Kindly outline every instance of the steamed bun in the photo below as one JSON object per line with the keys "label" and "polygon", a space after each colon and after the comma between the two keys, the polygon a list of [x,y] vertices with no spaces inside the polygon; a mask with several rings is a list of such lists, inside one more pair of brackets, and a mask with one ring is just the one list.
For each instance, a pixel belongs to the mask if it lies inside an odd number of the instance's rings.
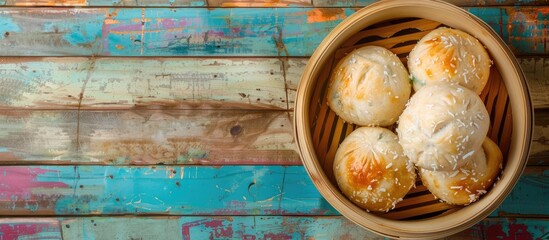
{"label": "steamed bun", "polygon": [[459,30],[442,27],[434,30],[422,37],[409,54],[408,67],[413,80],[413,87],[416,92],[422,87],[431,83],[441,81],[459,84],[479,94],[481,93],[487,82],[489,77],[491,61],[487,52],[483,46],[477,39],[466,33]]}
{"label": "steamed bun", "polygon": [[415,183],[416,175],[413,165],[402,152],[402,149],[398,142],[397,136],[389,130],[381,127],[361,127],[352,132],[341,144],[336,153],[333,167],[336,180],[340,189],[352,202],[365,209],[372,211],[388,211],[394,208],[397,203],[403,198]]}
{"label": "steamed bun", "polygon": [[341,118],[347,122],[364,126],[388,126],[394,124],[403,110],[411,92],[411,86],[408,73],[405,67],[397,56],[385,48],[374,46],[367,46],[355,50],[344,57],[335,68],[331,77],[327,95],[328,104],[333,111]]}
{"label": "steamed bun", "polygon": [[433,171],[419,168],[419,174],[423,183],[429,190],[434,195],[438,198],[450,204],[463,205],[469,204],[477,200],[482,194],[486,193],[488,188],[493,184],[501,169],[502,159],[502,154],[497,145],[487,137],[483,144],[483,148],[472,156],[470,161],[462,167],[453,171]]}
{"label": "steamed bun", "polygon": [[397,131],[402,148],[409,159],[419,167],[429,170],[453,171],[461,167],[480,149],[489,128],[489,115],[482,101],[476,93],[459,85],[444,83],[435,83],[437,84],[426,85],[413,95],[399,120]]}

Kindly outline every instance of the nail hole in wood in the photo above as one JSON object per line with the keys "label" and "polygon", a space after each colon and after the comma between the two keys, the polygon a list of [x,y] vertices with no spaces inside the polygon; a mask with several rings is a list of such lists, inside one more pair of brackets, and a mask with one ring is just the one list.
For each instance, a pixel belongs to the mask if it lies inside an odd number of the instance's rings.
{"label": "nail hole in wood", "polygon": [[234,126],[230,129],[230,132],[233,137],[234,136],[239,135],[242,131],[242,127],[240,125],[236,125]]}

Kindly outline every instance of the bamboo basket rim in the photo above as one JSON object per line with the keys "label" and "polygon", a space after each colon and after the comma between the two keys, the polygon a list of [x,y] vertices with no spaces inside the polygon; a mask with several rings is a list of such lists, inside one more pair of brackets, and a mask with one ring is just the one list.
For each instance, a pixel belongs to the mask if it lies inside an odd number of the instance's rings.
{"label": "bamboo basket rim", "polygon": [[[304,70],[297,90],[294,111],[294,132],[300,156],[309,176],[323,197],[345,217],[357,224],[381,235],[393,238],[441,238],[465,230],[486,217],[502,203],[505,198],[512,190],[525,168],[532,138],[533,115],[532,104],[525,76],[511,50],[493,29],[483,21],[459,7],[439,0],[382,0],[361,9],[336,26],[319,45],[311,57]],[[458,28],[471,34],[482,42],[493,57],[494,63],[500,72],[503,82],[509,91],[509,104],[513,110],[512,117],[513,136],[508,154],[508,160],[497,184],[485,195],[480,200],[457,211],[432,218],[417,220],[392,220],[368,213],[352,203],[339,191],[338,187],[330,183],[317,159],[312,141],[308,107],[320,70],[329,58],[345,40],[362,29],[376,23],[397,18],[421,18],[433,20],[454,28]]]}

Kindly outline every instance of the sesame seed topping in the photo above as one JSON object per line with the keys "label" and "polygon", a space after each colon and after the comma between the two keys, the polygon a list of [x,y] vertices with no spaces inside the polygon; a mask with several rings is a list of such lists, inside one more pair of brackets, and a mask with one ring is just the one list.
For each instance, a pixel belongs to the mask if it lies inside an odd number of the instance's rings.
{"label": "sesame seed topping", "polygon": [[481,194],[485,194],[488,192],[484,190],[476,190],[477,193]]}
{"label": "sesame seed topping", "polygon": [[463,159],[466,159],[470,157],[474,154],[475,151],[473,150],[471,151],[470,151],[463,156]]}

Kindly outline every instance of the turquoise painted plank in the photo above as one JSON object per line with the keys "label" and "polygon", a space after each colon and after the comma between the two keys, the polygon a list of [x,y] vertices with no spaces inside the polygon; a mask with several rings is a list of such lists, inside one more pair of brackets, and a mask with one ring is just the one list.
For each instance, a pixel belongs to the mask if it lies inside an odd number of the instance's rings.
{"label": "turquoise painted plank", "polygon": [[148,239],[182,239],[186,240],[193,239],[304,239],[362,239],[366,237],[370,239],[384,239],[378,235],[363,229],[351,222],[341,217],[330,218],[326,217],[294,217],[272,216],[237,216],[233,217],[196,217],[164,218],[157,219],[151,218],[82,218],[61,220],[63,236],[68,239]]}
{"label": "turquoise painted plank", "polygon": [[[1,55],[66,55],[127,56],[203,56],[220,55],[261,56],[293,55],[298,56],[310,55],[325,34],[335,27],[339,21],[355,11],[351,9],[326,9],[284,8],[238,9],[228,8],[206,9],[202,8],[172,9],[167,8],[123,9],[96,8],[76,9],[9,8],[0,11],[0,20],[8,24],[0,24],[0,37]],[[326,17],[308,18],[314,11],[325,11]]]}
{"label": "turquoise painted plank", "polygon": [[[337,211],[325,202],[309,179],[303,167],[299,166],[275,166],[171,167],[166,166],[146,167],[74,166],[7,166],[0,169],[0,199],[0,214],[11,215],[38,214],[86,215],[113,214],[211,215],[338,215]],[[529,215],[533,214],[549,215],[549,205],[545,204],[549,196],[547,185],[549,170],[541,170],[536,172],[528,172],[522,176],[515,189],[492,216]]]}
{"label": "turquoise painted plank", "polygon": [[[444,0],[447,2],[460,6],[503,6],[526,5],[544,5],[548,2],[544,0]],[[313,5],[316,7],[363,7],[376,2],[380,0],[313,0]]]}
{"label": "turquoise painted plank", "polygon": [[[184,217],[167,219],[163,218],[158,219],[148,218],[84,218],[61,220],[63,236],[69,239],[130,239],[134,238],[151,239],[270,239],[387,239],[368,230],[364,229],[344,218],[339,216],[329,217],[300,217],[266,216],[237,216],[233,217]],[[516,219],[494,218],[488,218],[466,230],[445,238],[449,240],[456,239],[542,239],[548,233],[549,225],[549,219],[532,219],[520,218]]]}
{"label": "turquoise painted plank", "polygon": [[208,0],[207,2],[209,7],[297,7],[312,6],[311,0],[253,0]]}
{"label": "turquoise painted plank", "polygon": [[549,169],[545,167],[541,167],[539,168],[528,168],[510,194],[504,201],[490,216],[521,215],[532,215],[543,216],[548,215],[549,209],[549,204],[546,203],[549,198]]}
{"label": "turquoise painted plank", "polygon": [[[11,56],[52,56],[69,55],[124,56],[310,56],[322,39],[342,20],[356,11],[352,8],[176,8],[87,8],[83,9],[65,8],[7,8],[0,10],[0,55]],[[543,54],[549,51],[545,49],[544,26],[549,19],[548,7],[489,7],[483,8],[473,7],[466,9],[486,21],[519,54]]]}
{"label": "turquoise painted plank", "polygon": [[[66,0],[62,1],[44,0],[0,0],[0,6],[93,6],[100,6],[104,7],[113,6],[120,6],[135,7],[139,6],[148,7],[186,7],[190,6],[197,7],[279,7],[306,6],[311,6],[311,0],[285,0],[281,1],[265,0],[260,1],[256,0],[211,0],[207,1],[201,0],[113,0]],[[542,0],[449,0],[446,1],[459,6],[501,6],[524,5],[541,5],[547,3]],[[313,0],[314,7],[364,7],[379,0]]]}
{"label": "turquoise painted plank", "polygon": [[55,240],[53,239],[63,240],[61,230],[59,225],[59,221],[55,219],[45,218],[42,219],[38,218],[32,218],[34,219],[26,218],[13,219],[11,218],[0,219],[0,239],[5,240],[21,240],[42,239]]}
{"label": "turquoise painted plank", "polygon": [[[34,213],[65,214],[186,214],[231,215],[256,215],[271,214],[282,211],[280,201],[284,194],[282,184],[286,167],[272,166],[199,167],[195,166],[185,167],[113,167],[91,166],[64,166],[22,167],[0,167],[0,182],[9,183],[0,185],[0,214]],[[325,214],[335,214],[332,211]]]}
{"label": "turquoise painted plank", "polygon": [[285,213],[308,215],[330,215],[331,212],[338,212],[322,197],[318,197],[320,194],[313,184],[311,180],[302,167],[286,168],[285,180],[283,187],[284,191],[283,198],[281,202],[281,210],[284,211],[278,214],[287,214]]}
{"label": "turquoise painted plank", "polygon": [[547,49],[547,38],[542,36],[547,35],[547,25],[549,22],[549,6],[533,7],[520,7],[495,8],[468,8],[469,11],[483,20],[495,30],[515,53],[536,53],[545,54],[549,53],[549,49]]}
{"label": "turquoise painted plank", "polygon": [[549,218],[487,218],[470,228],[458,234],[464,237],[461,239],[514,239],[518,240],[527,239],[546,239],[549,235]]}
{"label": "turquoise painted plank", "polygon": [[206,6],[206,0],[65,0],[61,1],[49,0],[0,0],[0,5],[9,6],[123,6],[134,7],[138,6],[151,7],[177,7],[200,6]]}
{"label": "turquoise painted plank", "polygon": [[[144,240],[171,239],[365,239],[386,239],[380,236],[360,227],[341,216],[223,216],[185,216],[183,217],[93,217],[71,218],[9,218],[0,220],[0,239],[62,239],[81,239],[85,240],[104,239],[140,239]],[[548,233],[549,225],[549,218],[486,218],[472,227],[461,232],[445,238],[449,240],[458,239],[544,239]]]}
{"label": "turquoise painted plank", "polygon": [[[286,96],[284,71],[280,60],[275,58],[256,58],[252,59],[236,58],[213,58],[209,59],[199,58],[157,58],[153,59],[133,58],[35,58],[9,58],[0,58],[0,108],[11,109],[15,108],[36,109],[79,109],[150,108],[157,109],[163,106],[170,109],[210,109],[214,108],[233,109],[267,109],[286,110],[290,107]],[[299,74],[292,78],[299,78],[304,64],[300,59],[287,60],[288,68],[298,68]]]}

